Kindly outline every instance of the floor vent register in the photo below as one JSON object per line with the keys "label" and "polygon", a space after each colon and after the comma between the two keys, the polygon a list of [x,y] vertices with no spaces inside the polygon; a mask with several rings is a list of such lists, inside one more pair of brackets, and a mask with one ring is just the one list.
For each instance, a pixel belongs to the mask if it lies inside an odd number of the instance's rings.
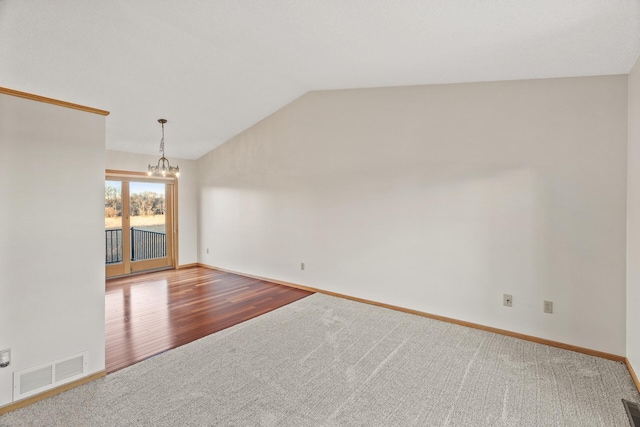
{"label": "floor vent register", "polygon": [[631,427],[640,427],[640,406],[636,403],[622,399],[624,406],[630,422]]}

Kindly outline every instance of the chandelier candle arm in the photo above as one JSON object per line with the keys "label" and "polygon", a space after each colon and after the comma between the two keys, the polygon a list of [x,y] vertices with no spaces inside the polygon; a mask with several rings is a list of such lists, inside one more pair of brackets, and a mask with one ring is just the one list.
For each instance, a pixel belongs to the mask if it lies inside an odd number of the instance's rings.
{"label": "chandelier candle arm", "polygon": [[163,176],[161,177],[172,176],[179,177],[179,167],[177,166],[174,167],[170,165],[169,160],[165,156],[164,124],[167,123],[167,119],[159,119],[158,122],[161,123],[162,129],[162,135],[159,152],[160,152],[162,156],[158,161],[157,165],[148,164],[148,175],[151,176]]}

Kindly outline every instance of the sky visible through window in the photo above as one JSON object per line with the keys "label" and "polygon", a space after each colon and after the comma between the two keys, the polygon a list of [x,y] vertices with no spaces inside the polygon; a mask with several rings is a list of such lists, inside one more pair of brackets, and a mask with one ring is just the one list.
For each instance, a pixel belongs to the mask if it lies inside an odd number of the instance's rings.
{"label": "sky visible through window", "polygon": [[[165,188],[164,183],[138,182],[130,182],[130,194],[138,194],[146,192],[151,192],[159,194],[164,195]],[[106,186],[116,187],[119,191],[121,188],[121,183],[118,181],[106,181]]]}
{"label": "sky visible through window", "polygon": [[130,194],[134,194],[148,192],[152,192],[158,194],[164,195],[165,186],[164,183],[137,182],[130,182]]}

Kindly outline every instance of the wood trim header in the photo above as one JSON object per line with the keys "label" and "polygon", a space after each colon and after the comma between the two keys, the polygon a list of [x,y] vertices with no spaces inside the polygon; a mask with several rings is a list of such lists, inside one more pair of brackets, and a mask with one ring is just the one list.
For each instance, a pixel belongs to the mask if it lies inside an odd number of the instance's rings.
{"label": "wood trim header", "polygon": [[147,172],[130,171],[126,171],[106,169],[105,172],[105,178],[108,179],[120,180],[129,181],[133,180],[143,182],[163,182],[169,184],[174,184],[179,180],[175,177],[149,176]]}
{"label": "wood trim header", "polygon": [[138,176],[143,177],[148,177],[148,173],[143,171],[130,171],[120,170],[106,169],[105,171],[107,175],[112,175],[131,176],[136,177]]}
{"label": "wood trim header", "polygon": [[39,102],[51,104],[55,105],[87,112],[100,115],[107,116],[111,112],[81,105],[55,99],[32,94],[11,89],[0,87],[0,94],[8,95],[27,99]]}

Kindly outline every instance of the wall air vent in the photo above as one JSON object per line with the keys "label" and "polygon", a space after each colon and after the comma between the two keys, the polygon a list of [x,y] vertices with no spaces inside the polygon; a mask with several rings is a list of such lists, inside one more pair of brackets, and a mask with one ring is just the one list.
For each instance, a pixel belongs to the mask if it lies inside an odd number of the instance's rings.
{"label": "wall air vent", "polygon": [[82,375],[84,371],[84,363],[85,357],[82,355],[66,360],[60,362],[55,364],[55,381],[60,382],[79,375]]}
{"label": "wall air vent", "polygon": [[40,393],[86,376],[88,372],[88,351],[80,353],[51,362],[14,372],[14,383],[13,400],[15,401]]}
{"label": "wall air vent", "polygon": [[20,390],[22,394],[27,395],[31,392],[38,389],[49,386],[53,383],[53,366],[49,365],[32,371],[26,372],[20,376]]}

